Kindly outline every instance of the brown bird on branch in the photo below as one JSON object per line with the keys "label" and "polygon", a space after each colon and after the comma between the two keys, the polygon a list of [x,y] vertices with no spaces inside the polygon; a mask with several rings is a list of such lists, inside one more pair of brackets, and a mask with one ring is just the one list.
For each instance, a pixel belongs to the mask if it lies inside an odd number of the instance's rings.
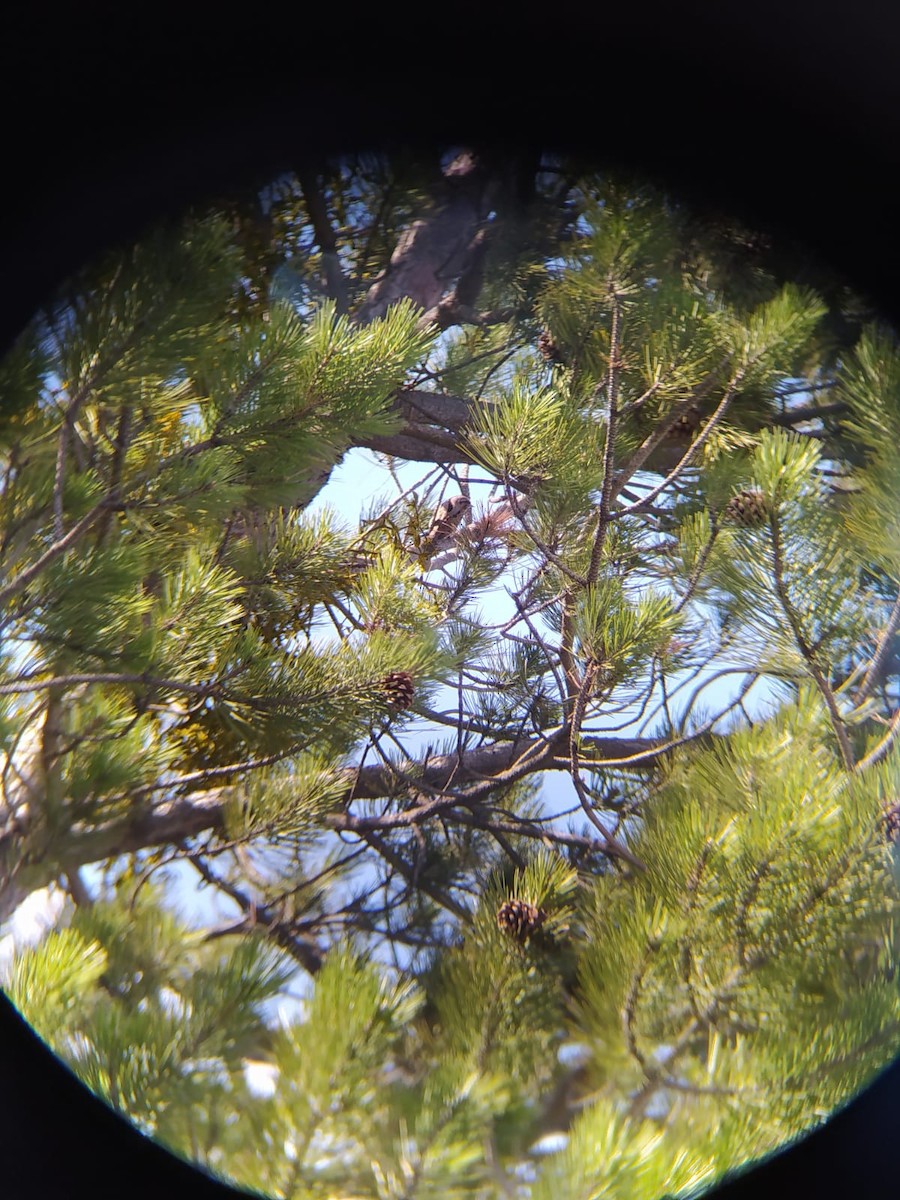
{"label": "brown bird on branch", "polygon": [[436,510],[433,521],[418,546],[417,555],[428,560],[436,554],[452,545],[457,528],[471,508],[471,501],[461,494],[445,500]]}

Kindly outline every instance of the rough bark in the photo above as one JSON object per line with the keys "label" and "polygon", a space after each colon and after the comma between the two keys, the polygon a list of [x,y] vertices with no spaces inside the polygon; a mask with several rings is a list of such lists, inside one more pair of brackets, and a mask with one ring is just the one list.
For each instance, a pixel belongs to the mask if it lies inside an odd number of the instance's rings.
{"label": "rough bark", "polygon": [[[424,310],[424,320],[445,328],[457,322],[478,323],[509,319],[511,312],[479,313],[475,306],[482,286],[485,255],[494,230],[503,225],[505,242],[533,249],[532,242],[546,240],[547,215],[538,216],[534,184],[540,164],[537,157],[497,162],[488,155],[465,151],[446,166],[434,188],[430,210],[401,234],[388,264],[371,286],[351,320],[359,325],[383,317],[392,303],[407,297]],[[479,402],[469,398],[419,390],[400,389],[393,403],[404,424],[394,433],[353,439],[352,445],[414,462],[472,465],[475,460],[460,443]],[[320,248],[332,257],[328,291],[339,298],[345,295],[346,282],[333,277],[338,248],[314,174],[307,172],[301,180]],[[685,447],[675,438],[662,437],[645,465],[647,469],[666,472],[678,463]],[[328,482],[331,470],[316,475],[301,499],[307,506]],[[500,220],[487,220],[495,207]]]}
{"label": "rough bark", "polygon": [[[471,425],[478,406],[486,402],[449,394],[403,389],[397,393],[393,407],[405,421],[397,431],[384,435],[370,435],[353,440],[353,446],[418,462],[436,462],[448,464],[472,464],[476,461],[462,443],[464,434]],[[642,464],[642,469],[665,474],[678,464],[685,452],[685,442],[674,434],[662,438]]]}
{"label": "rough bark", "polygon": [[478,289],[472,274],[473,264],[484,251],[479,228],[490,212],[496,189],[496,180],[486,163],[466,150],[444,169],[442,184],[436,189],[433,211],[412,224],[400,238],[385,269],[373,283],[356,315],[356,322],[363,324],[384,316],[391,304],[406,296],[423,309],[428,320],[435,319],[438,306],[445,295],[461,277],[467,277],[467,302],[471,303]]}

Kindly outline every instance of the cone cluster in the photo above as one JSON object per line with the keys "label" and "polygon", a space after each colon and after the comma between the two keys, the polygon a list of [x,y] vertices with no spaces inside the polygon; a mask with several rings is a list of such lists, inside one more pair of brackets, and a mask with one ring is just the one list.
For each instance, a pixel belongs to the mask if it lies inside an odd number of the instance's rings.
{"label": "cone cluster", "polygon": [[763,523],[767,516],[767,508],[763,492],[748,489],[740,492],[733,496],[726,506],[725,513],[726,519],[748,527],[757,526]]}
{"label": "cone cluster", "polygon": [[399,710],[408,708],[412,702],[415,692],[412,676],[406,671],[395,671],[388,674],[382,682],[382,690],[390,706]]}
{"label": "cone cluster", "polygon": [[546,919],[546,912],[535,905],[517,898],[513,898],[503,903],[497,913],[497,924],[500,929],[520,942],[524,942],[539,930]]}

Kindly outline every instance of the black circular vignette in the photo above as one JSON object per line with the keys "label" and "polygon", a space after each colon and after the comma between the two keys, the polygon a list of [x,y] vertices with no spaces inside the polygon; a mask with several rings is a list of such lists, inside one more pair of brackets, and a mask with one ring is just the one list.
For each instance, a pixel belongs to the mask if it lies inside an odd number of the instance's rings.
{"label": "black circular vignette", "polygon": [[[900,87],[893,61],[898,18],[870,3],[833,11],[804,2],[785,11],[766,4],[684,7],[555,5],[548,37],[547,14],[463,4],[430,12],[395,5],[291,17],[198,5],[177,14],[157,5],[132,20],[120,6],[98,3],[14,18],[5,40],[9,67],[2,82],[5,126],[0,333],[4,350],[58,282],[109,246],[130,242],[152,221],[238,187],[247,189],[310,156],[368,147],[427,147],[465,142],[569,150],[614,168],[644,172],[692,202],[784,233],[814,259],[820,256],[900,326],[895,184],[900,164]],[[99,1200],[240,1195],[156,1147],[87,1093],[0,996],[0,1192],[8,1200],[87,1196]],[[900,1107],[900,1063],[824,1127],[709,1193],[732,1200],[777,1194],[876,1197],[898,1194],[892,1130]]]}

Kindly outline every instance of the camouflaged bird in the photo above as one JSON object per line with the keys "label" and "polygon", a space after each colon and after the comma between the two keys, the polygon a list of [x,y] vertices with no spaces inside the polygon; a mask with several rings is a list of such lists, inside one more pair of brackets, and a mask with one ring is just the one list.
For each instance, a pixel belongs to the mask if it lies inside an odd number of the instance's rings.
{"label": "camouflaged bird", "polygon": [[437,509],[432,523],[420,542],[415,552],[418,557],[428,559],[453,544],[455,532],[472,505],[470,500],[461,494],[445,500]]}

